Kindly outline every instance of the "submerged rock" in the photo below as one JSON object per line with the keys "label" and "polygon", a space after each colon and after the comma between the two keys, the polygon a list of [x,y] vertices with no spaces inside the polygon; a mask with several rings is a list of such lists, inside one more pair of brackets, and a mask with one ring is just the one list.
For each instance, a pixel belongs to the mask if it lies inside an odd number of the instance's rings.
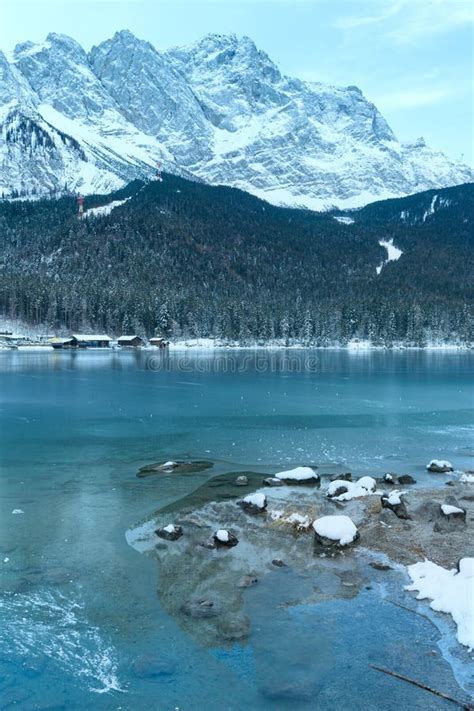
{"label": "submerged rock", "polygon": [[254,576],[250,575],[245,575],[239,580],[238,587],[243,588],[245,588],[252,587],[258,583],[258,578]]}
{"label": "submerged rock", "polygon": [[398,483],[402,485],[411,485],[416,484],[416,480],[410,475],[406,474],[404,475],[400,475],[398,478]]}
{"label": "submerged rock", "polygon": [[142,679],[166,676],[170,676],[174,674],[176,670],[175,665],[169,660],[153,655],[141,655],[132,662],[132,671],[135,676]]}
{"label": "submerged rock", "polygon": [[242,500],[237,503],[246,513],[253,514],[257,514],[262,513],[266,510],[267,506],[267,500],[264,494],[260,493],[254,493],[247,496]]}
{"label": "submerged rock", "polygon": [[237,486],[247,486],[249,482],[248,476],[244,475],[240,475],[235,479],[234,484]]}
{"label": "submerged rock", "polygon": [[286,564],[280,559],[273,559],[271,564],[277,567],[286,567]]}
{"label": "submerged rock", "polygon": [[394,491],[389,494],[384,493],[381,498],[381,502],[382,508],[389,509],[393,511],[397,517],[403,520],[411,519],[406,508],[406,505],[402,498],[402,492]]}
{"label": "submerged rock", "polygon": [[329,480],[330,482],[337,481],[352,481],[352,473],[348,472],[346,473],[330,475]]}
{"label": "submerged rock", "polygon": [[213,535],[213,541],[217,547],[233,547],[238,544],[238,540],[236,536],[231,532],[226,529],[218,529]]}
{"label": "submerged rock", "polygon": [[181,526],[177,526],[173,524],[169,524],[155,531],[156,535],[161,538],[166,540],[173,541],[178,540],[183,534],[183,530]]}
{"label": "submerged rock", "polygon": [[283,486],[286,484],[282,480],[275,477],[268,477],[263,480],[263,485],[266,486],[272,487],[279,486]]}
{"label": "submerged rock", "polygon": [[432,459],[426,467],[429,472],[436,473],[445,473],[453,471],[453,466],[450,461],[444,460],[440,460]]}
{"label": "submerged rock", "polygon": [[251,627],[250,620],[246,615],[238,615],[238,616],[220,620],[217,625],[217,634],[224,640],[232,642],[245,639],[249,636]]}
{"label": "submerged rock", "polygon": [[174,473],[193,473],[203,471],[213,467],[213,462],[204,460],[194,461],[172,461],[168,461],[155,463],[141,467],[136,477],[142,478],[156,474],[163,473],[163,474]]}
{"label": "submerged rock", "polygon": [[182,613],[188,617],[196,619],[203,619],[215,617],[221,612],[219,608],[211,599],[201,599],[197,600],[191,600],[183,604],[180,609]]}
{"label": "submerged rock", "polygon": [[382,571],[386,571],[394,569],[390,565],[382,563],[378,561],[372,561],[368,564],[376,570]]}

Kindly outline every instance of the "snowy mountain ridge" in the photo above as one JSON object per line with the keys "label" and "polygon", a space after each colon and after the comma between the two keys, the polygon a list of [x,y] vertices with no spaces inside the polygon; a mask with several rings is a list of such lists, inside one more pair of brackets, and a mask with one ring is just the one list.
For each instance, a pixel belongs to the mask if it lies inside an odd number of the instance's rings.
{"label": "snowy mountain ridge", "polygon": [[51,33],[42,44],[24,43],[17,46],[9,59],[0,51],[0,195],[7,197],[43,195],[65,192],[110,192],[137,177],[151,176],[158,161],[168,172],[243,189],[273,203],[317,209],[357,207],[372,201],[473,181],[473,169],[427,147],[422,139],[410,144],[401,144],[381,114],[356,86],[337,87],[285,77],[267,55],[248,37],[238,38],[234,35],[209,35],[192,45],[160,52],[125,29],[86,53],[73,38]]}

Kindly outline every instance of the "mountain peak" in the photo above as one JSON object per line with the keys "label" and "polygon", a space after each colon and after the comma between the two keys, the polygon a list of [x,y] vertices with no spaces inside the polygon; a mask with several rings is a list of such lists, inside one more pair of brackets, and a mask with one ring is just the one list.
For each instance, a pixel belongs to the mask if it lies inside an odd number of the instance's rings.
{"label": "mountain peak", "polygon": [[[0,56],[0,130],[5,139],[0,148],[0,183],[26,193],[31,184],[39,193],[46,177],[48,187],[108,185],[150,174],[150,165],[160,158],[171,172],[190,174],[206,181],[240,187],[275,203],[319,209],[331,205],[354,207],[378,199],[470,181],[474,178],[470,168],[429,149],[421,140],[405,145],[399,143],[379,111],[356,86],[338,87],[286,77],[250,37],[231,34],[208,34],[192,45],[160,51],[125,28],[87,53],[72,37],[52,32],[43,43],[24,42],[16,47],[13,63]],[[28,125],[6,119],[12,107],[20,104],[28,107]]]}

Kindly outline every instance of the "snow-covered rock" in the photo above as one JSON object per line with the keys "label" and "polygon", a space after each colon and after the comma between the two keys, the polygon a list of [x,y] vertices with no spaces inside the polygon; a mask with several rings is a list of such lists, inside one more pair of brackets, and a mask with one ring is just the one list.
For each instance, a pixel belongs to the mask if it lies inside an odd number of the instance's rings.
{"label": "snow-covered rock", "polygon": [[384,493],[381,497],[382,508],[391,509],[399,519],[406,520],[410,518],[407,510],[406,505],[402,497],[405,492],[396,490],[388,494]]}
{"label": "snow-covered rock", "polygon": [[409,591],[417,591],[417,599],[431,599],[430,606],[433,610],[451,615],[457,626],[457,638],[459,642],[472,650],[474,646],[474,558],[462,558],[459,563],[459,569],[448,570],[428,560],[408,566],[408,572],[412,581],[411,585],[404,587]]}
{"label": "snow-covered rock", "polygon": [[339,501],[345,501],[366,496],[371,495],[376,493],[376,480],[369,476],[364,476],[355,482],[336,480],[330,483],[326,491],[328,498]]}
{"label": "snow-covered rock", "polygon": [[157,536],[166,540],[173,541],[178,540],[183,534],[183,530],[181,526],[177,526],[171,523],[163,527],[156,530],[156,534]]}
{"label": "snow-covered rock", "polygon": [[442,460],[432,459],[426,467],[427,470],[433,473],[444,473],[453,471],[453,465],[448,460]]}
{"label": "snow-covered rock", "polygon": [[346,546],[354,542],[359,536],[358,530],[350,517],[343,515],[335,515],[331,516],[325,516],[315,520],[313,523],[313,527],[316,537],[317,543],[324,546],[336,544],[339,546]]}
{"label": "snow-covered rock", "polygon": [[213,535],[213,539],[216,546],[230,547],[234,547],[238,544],[238,540],[236,536],[227,529],[218,529]]}
{"label": "snow-covered rock", "polygon": [[[152,175],[158,160],[167,171],[243,188],[274,203],[322,209],[336,205],[341,208],[356,207],[375,200],[473,181],[472,169],[427,147],[422,139],[406,145],[399,142],[378,109],[355,86],[337,87],[283,76],[272,60],[247,37],[238,38],[234,35],[208,35],[190,46],[161,51],[124,30],[93,48],[88,55],[75,40],[52,32],[40,45],[27,42],[16,46],[11,62],[0,52],[0,193],[6,196],[58,193],[62,191],[107,192],[134,178]],[[348,216],[335,216],[349,226]],[[436,211],[439,200],[424,212]]]}
{"label": "snow-covered rock", "polygon": [[310,467],[296,467],[295,469],[280,472],[275,475],[275,478],[287,484],[295,485],[296,484],[309,485],[307,484],[315,485],[320,483],[320,476]]}
{"label": "snow-covered rock", "polygon": [[459,481],[462,483],[474,483],[474,474],[467,473],[463,473],[461,476]]}
{"label": "snow-covered rock", "polygon": [[245,498],[237,503],[242,509],[248,513],[252,514],[256,514],[264,512],[267,506],[267,500],[264,494],[258,492],[256,493],[250,494],[244,497]]}

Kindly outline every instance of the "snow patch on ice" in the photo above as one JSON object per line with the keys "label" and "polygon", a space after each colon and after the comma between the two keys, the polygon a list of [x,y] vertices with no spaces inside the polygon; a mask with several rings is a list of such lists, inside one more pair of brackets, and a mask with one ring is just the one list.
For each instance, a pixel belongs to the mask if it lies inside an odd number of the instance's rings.
{"label": "snow patch on ice", "polygon": [[474,648],[474,558],[463,558],[459,564],[459,572],[455,569],[448,570],[428,560],[408,566],[408,572],[412,581],[411,585],[404,587],[409,591],[418,591],[417,599],[431,599],[430,606],[433,610],[451,615],[457,626],[457,638],[460,643],[468,647],[470,651]]}

